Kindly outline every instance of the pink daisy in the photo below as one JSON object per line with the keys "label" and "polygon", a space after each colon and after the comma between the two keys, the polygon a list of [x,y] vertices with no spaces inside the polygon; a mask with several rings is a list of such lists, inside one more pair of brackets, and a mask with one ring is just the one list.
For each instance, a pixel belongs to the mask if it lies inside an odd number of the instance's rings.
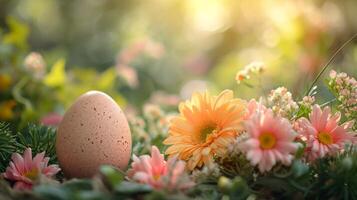
{"label": "pink daisy", "polygon": [[258,102],[254,99],[251,99],[247,104],[247,111],[245,115],[244,114],[244,119],[246,120],[250,118],[252,116],[257,113],[264,112],[266,112],[267,108],[260,102]]}
{"label": "pink daisy", "polygon": [[302,118],[297,121],[297,130],[299,134],[299,138],[306,143],[306,152],[308,160],[314,160],[317,158],[322,158],[328,154],[332,154],[340,151],[344,149],[344,144],[349,141],[353,142],[355,139],[352,134],[353,133],[349,131],[353,124],[352,122],[347,122],[341,125],[338,125],[340,119],[340,115],[339,113],[332,115],[329,107],[325,107],[322,111],[318,105],[314,105],[312,112],[310,115],[310,120]]}
{"label": "pink daisy", "polygon": [[48,113],[48,114],[41,118],[40,120],[41,124],[45,125],[46,126],[52,126],[57,127],[59,125],[63,118],[63,116],[57,113]]}
{"label": "pink daisy", "polygon": [[52,165],[48,166],[49,157],[44,157],[45,152],[38,154],[32,159],[32,153],[31,148],[27,148],[22,156],[17,153],[12,153],[12,160],[7,168],[5,173],[3,173],[4,178],[15,182],[14,188],[19,189],[31,189],[34,183],[38,178],[41,174],[45,176],[50,177],[58,173],[60,170],[57,165]]}
{"label": "pink daisy", "polygon": [[152,146],[151,153],[151,157],[148,155],[143,155],[138,158],[137,156],[133,155],[133,163],[131,164],[132,168],[128,172],[127,174],[129,178],[137,182],[149,185],[156,189],[161,189],[166,188],[170,190],[177,189],[182,190],[190,187],[195,184],[189,180],[187,175],[185,172],[185,162],[181,161],[177,161],[176,158],[171,158],[166,162],[164,158],[163,154],[161,154],[156,146]]}
{"label": "pink daisy", "polygon": [[292,127],[287,119],[276,116],[274,116],[272,110],[268,109],[264,112],[259,112],[253,115],[250,119],[246,121],[245,126],[246,130],[248,134],[248,138],[241,143],[240,149],[247,154],[246,156],[253,166],[258,165],[260,172],[269,171],[279,160],[285,165],[290,165],[293,158],[293,153],[297,150],[297,146],[294,142],[295,136]]}

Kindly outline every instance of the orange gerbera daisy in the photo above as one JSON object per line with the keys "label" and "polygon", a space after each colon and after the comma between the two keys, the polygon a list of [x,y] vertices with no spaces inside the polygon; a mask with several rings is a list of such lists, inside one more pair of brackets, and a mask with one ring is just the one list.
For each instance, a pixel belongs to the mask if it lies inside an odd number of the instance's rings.
{"label": "orange gerbera daisy", "polygon": [[193,94],[192,99],[183,103],[181,103],[179,107],[180,115],[172,119],[170,124],[169,135],[164,141],[165,145],[172,145],[166,150],[166,154],[173,156],[178,154],[179,158],[183,160],[188,161],[187,166],[190,170],[212,162],[213,156],[222,156],[226,151],[228,147],[235,139],[242,129],[241,123],[246,110],[244,101],[233,98],[233,92],[229,90],[225,90],[219,96],[210,96],[208,92],[202,93],[197,93]]}

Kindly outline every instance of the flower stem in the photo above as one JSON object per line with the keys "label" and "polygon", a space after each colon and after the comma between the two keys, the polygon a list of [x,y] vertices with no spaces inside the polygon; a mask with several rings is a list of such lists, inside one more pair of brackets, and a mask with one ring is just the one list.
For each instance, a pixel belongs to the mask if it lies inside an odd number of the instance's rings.
{"label": "flower stem", "polygon": [[338,100],[335,98],[333,99],[328,101],[320,105],[320,107],[323,107],[332,103]]}
{"label": "flower stem", "polygon": [[323,67],[321,71],[320,71],[307,91],[304,96],[308,95],[313,88],[316,83],[321,76],[327,68],[333,61],[338,54],[350,43],[356,38],[357,38],[357,33],[354,35],[348,40],[340,47],[339,48],[332,56],[328,61]]}

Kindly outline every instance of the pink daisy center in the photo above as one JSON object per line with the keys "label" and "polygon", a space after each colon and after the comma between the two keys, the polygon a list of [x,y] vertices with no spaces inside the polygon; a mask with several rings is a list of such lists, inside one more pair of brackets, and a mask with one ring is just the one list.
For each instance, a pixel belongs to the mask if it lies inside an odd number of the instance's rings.
{"label": "pink daisy center", "polygon": [[160,178],[161,177],[160,174],[155,174],[154,176],[153,174],[153,179],[156,181],[158,181]]}
{"label": "pink daisy center", "polygon": [[318,139],[320,143],[327,145],[329,145],[333,143],[333,139],[332,137],[329,133],[323,132],[319,132],[317,136]]}
{"label": "pink daisy center", "polygon": [[272,133],[266,132],[268,133],[262,133],[259,137],[260,147],[263,149],[271,149],[275,147],[276,142],[276,138]]}

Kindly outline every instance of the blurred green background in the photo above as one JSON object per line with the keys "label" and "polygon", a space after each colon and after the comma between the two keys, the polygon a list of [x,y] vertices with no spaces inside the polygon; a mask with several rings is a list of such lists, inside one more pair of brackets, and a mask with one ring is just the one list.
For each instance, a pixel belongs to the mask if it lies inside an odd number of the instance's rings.
{"label": "blurred green background", "polygon": [[[336,0],[323,1],[251,0],[247,1],[227,0],[136,0],[128,1],[104,0],[0,0],[0,73],[4,76],[0,80],[2,120],[14,120],[20,123],[38,120],[50,113],[63,114],[66,108],[82,93],[91,89],[101,90],[110,94],[128,112],[140,111],[141,106],[147,102],[157,103],[175,109],[178,101],[188,98],[193,91],[208,89],[216,93],[223,89],[234,89],[238,98],[256,98],[279,86],[286,86],[298,99],[302,95],[321,67],[342,44],[357,32],[357,1],[353,0],[335,1]],[[340,71],[345,71],[356,78],[357,72],[357,41],[353,41],[336,59],[330,67]],[[235,79],[236,73],[250,63],[256,61],[260,61],[266,64],[263,72],[238,85]],[[36,74],[24,61],[30,52],[38,52],[44,57],[43,74]],[[318,88],[318,98],[328,100],[329,96],[324,88]]]}

